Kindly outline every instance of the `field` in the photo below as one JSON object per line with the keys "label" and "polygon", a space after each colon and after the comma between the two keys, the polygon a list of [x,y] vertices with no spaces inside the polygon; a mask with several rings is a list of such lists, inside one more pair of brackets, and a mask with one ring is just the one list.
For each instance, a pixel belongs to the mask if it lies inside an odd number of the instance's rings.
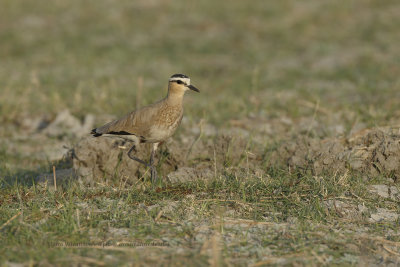
{"label": "field", "polygon": [[[0,0],[0,266],[59,266],[158,265],[185,266],[263,266],[276,265],[299,266],[399,266],[400,259],[400,2],[393,0],[318,1],[181,1],[152,0],[126,1],[95,0],[46,1]],[[201,93],[186,92],[184,118],[178,131],[161,149],[158,167],[162,180],[156,188],[150,184],[148,169],[133,164],[126,156],[127,141],[92,137],[88,134],[91,129],[138,107],[149,104],[166,96],[168,78],[175,73],[186,73]],[[147,158],[149,146],[142,146],[137,153]],[[57,182],[54,184],[53,165]]]}

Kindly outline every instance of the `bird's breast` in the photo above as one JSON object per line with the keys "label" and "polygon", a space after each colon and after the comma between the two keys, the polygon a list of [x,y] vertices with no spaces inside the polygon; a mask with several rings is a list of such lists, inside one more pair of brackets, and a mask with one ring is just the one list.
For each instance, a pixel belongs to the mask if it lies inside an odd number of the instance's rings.
{"label": "bird's breast", "polygon": [[164,108],[160,109],[154,122],[150,129],[148,138],[145,138],[150,142],[156,142],[163,141],[170,137],[176,130],[180,124],[183,115],[183,111],[181,106],[167,106]]}
{"label": "bird's breast", "polygon": [[155,122],[154,124],[159,125],[162,127],[168,127],[176,123],[177,120],[180,120],[181,116],[182,116],[183,110],[181,105],[172,106],[168,105],[166,105],[159,109],[159,110],[156,117]]}

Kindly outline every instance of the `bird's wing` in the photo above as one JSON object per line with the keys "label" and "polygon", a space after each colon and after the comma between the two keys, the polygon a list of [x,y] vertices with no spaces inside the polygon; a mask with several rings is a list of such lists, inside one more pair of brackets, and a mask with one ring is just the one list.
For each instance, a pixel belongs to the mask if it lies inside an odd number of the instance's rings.
{"label": "bird's wing", "polygon": [[153,104],[139,109],[134,111],[127,114],[121,118],[110,122],[98,128],[93,129],[92,134],[96,135],[109,134],[128,135],[128,134],[146,138],[148,134],[151,125],[154,120],[158,110],[158,106],[162,104],[160,101]]}

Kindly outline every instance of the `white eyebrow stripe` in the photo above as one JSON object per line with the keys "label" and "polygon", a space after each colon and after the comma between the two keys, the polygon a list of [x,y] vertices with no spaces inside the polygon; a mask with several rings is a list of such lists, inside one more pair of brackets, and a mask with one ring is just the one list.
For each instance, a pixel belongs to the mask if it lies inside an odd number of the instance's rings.
{"label": "white eyebrow stripe", "polygon": [[170,83],[172,81],[179,81],[179,80],[183,82],[187,85],[190,85],[190,80],[189,78],[185,78],[173,77],[175,78],[171,78],[169,79]]}

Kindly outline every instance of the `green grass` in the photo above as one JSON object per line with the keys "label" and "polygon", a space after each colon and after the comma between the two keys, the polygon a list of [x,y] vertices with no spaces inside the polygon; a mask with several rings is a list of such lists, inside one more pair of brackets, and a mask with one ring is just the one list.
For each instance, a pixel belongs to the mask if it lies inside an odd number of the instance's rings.
{"label": "green grass", "polygon": [[[334,137],[328,126],[344,126],[344,137],[355,129],[379,126],[398,126],[400,115],[400,4],[394,0],[317,1],[229,1],[121,1],[95,0],[46,1],[0,0],[0,246],[0,264],[23,263],[27,265],[66,265],[82,263],[90,265],[122,265],[133,262],[139,265],[247,265],[251,263],[266,264],[350,266],[360,264],[398,264],[400,241],[398,230],[399,221],[374,223],[367,220],[377,207],[400,213],[398,201],[378,198],[367,191],[370,184],[399,185],[383,177],[362,177],[354,173],[343,176],[324,175],[317,177],[303,172],[268,165],[268,154],[281,141],[279,133],[265,143],[260,178],[248,171],[245,157],[237,163],[226,160],[214,179],[152,189],[146,181],[130,187],[122,186],[119,177],[112,177],[93,187],[86,187],[73,180],[53,190],[51,185],[36,184],[32,181],[44,170],[51,171],[52,165],[63,166],[25,154],[22,148],[41,145],[42,140],[18,139],[24,131],[23,119],[42,117],[49,121],[65,108],[81,119],[88,113],[121,115],[133,109],[137,103],[144,105],[164,97],[169,76],[175,73],[186,73],[200,90],[200,94],[187,94],[185,101],[186,126],[195,125],[202,119],[220,129],[229,128],[231,120],[258,119],[275,122],[285,118],[293,123],[290,135],[306,134],[318,137]],[[152,242],[167,242],[165,247],[120,247],[116,242]],[[303,119],[315,120],[322,130],[296,129]],[[85,247],[54,247],[50,242],[92,243]],[[183,124],[176,137],[184,137],[188,130]],[[355,211],[362,205],[367,211],[346,214],[347,210]],[[75,139],[66,136],[62,142],[73,143]],[[327,200],[335,200],[336,205],[328,206]],[[110,246],[94,246],[108,241]],[[106,122],[98,115],[97,124]],[[351,208],[340,208],[342,202]]]}
{"label": "green grass", "polygon": [[[261,261],[266,254],[270,258],[305,264],[322,259],[330,264],[359,263],[359,257],[369,257],[369,250],[378,253],[376,245],[384,245],[390,229],[393,237],[386,242],[399,243],[400,239],[397,234],[398,222],[370,223],[366,222],[367,214],[352,217],[342,216],[343,209],[328,208],[323,202],[329,199],[339,201],[347,198],[347,203],[360,204],[359,198],[365,206],[375,208],[376,200],[367,190],[362,178],[350,177],[344,184],[336,177],[322,179],[297,173],[289,174],[286,170],[268,170],[265,178],[239,178],[228,172],[216,179],[154,189],[146,184],[144,188],[121,188],[119,181],[109,181],[107,185],[92,188],[82,187],[74,181],[59,187],[56,192],[42,185],[29,187],[16,184],[10,187],[3,187],[1,205],[3,241],[0,254],[10,262],[34,262],[42,264],[62,264],[66,258],[78,262],[83,258],[96,259],[103,264],[113,264],[131,260],[139,262],[150,262],[155,259],[152,250],[159,250],[162,263],[183,265],[189,262],[200,264],[210,255],[200,255],[205,241],[210,240],[218,233],[223,236],[216,247],[222,250],[220,257],[226,262]],[[117,242],[164,242],[166,247],[145,249],[146,254],[132,247],[121,248]],[[384,201],[379,206],[399,211],[394,202]],[[54,247],[54,244],[84,244],[84,248],[68,247]],[[181,248],[185,251],[177,258],[171,258],[171,252]],[[20,214],[6,225],[6,220]],[[355,262],[350,262],[348,257],[354,258]],[[101,243],[109,244],[102,248]],[[193,260],[190,255],[197,255]]]}

